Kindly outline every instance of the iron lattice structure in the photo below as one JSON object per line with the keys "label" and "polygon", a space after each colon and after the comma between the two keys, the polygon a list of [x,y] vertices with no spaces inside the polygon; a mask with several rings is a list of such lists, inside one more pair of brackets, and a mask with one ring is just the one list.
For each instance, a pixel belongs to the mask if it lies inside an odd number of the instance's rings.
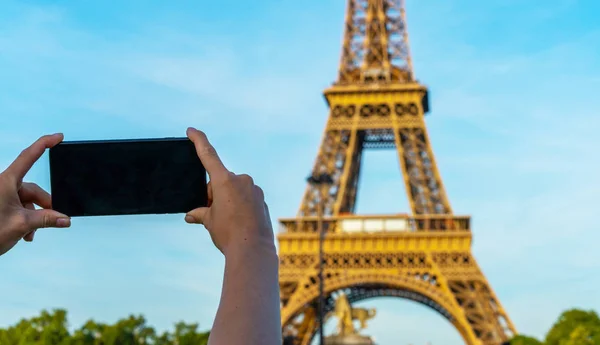
{"label": "iron lattice structure", "polygon": [[[318,216],[322,207],[322,226],[324,233],[324,271],[325,311],[328,318],[336,295],[343,290],[351,302],[374,297],[394,296],[412,300],[432,308],[453,324],[468,345],[499,345],[517,333],[471,252],[472,235],[469,216],[454,216],[437,167],[427,133],[424,115],[429,112],[428,89],[414,79],[403,0],[348,0],[343,48],[337,82],[324,92],[330,111],[322,141],[312,174],[329,174],[334,182],[324,187],[308,184],[296,218],[280,220],[281,229],[278,235],[280,255],[280,278],[282,321],[287,343],[309,345],[317,330],[318,268]],[[398,155],[412,214],[361,216],[354,213],[360,172],[362,151],[366,149],[395,149]]]}

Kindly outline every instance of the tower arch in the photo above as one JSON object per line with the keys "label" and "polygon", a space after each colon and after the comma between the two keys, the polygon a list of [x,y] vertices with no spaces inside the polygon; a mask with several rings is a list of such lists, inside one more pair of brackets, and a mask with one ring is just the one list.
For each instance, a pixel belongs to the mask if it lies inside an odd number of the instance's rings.
{"label": "tower arch", "polygon": [[[330,317],[334,307],[335,300],[340,293],[344,293],[351,303],[382,297],[394,297],[413,301],[429,308],[445,318],[459,333],[467,345],[477,345],[481,344],[469,332],[469,327],[462,321],[464,317],[448,298],[440,291],[441,287],[434,284],[421,283],[418,279],[401,277],[397,275],[386,275],[374,273],[364,273],[341,277],[330,277],[325,283],[325,308],[326,319]],[[310,317],[315,314],[313,310],[319,296],[317,288],[312,287],[302,294],[303,298],[296,303],[297,307],[293,309],[282,310],[282,316],[284,333],[294,333],[302,345],[310,344],[317,331],[316,324],[304,319],[306,315]]]}

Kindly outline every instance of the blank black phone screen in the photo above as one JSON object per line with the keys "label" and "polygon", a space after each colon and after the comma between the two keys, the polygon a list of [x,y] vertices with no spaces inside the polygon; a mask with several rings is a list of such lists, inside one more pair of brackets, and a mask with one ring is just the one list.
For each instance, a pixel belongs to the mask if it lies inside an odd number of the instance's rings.
{"label": "blank black phone screen", "polygon": [[63,142],[49,150],[52,209],[72,217],[89,216],[147,214],[187,213],[193,209],[207,205],[207,180],[206,171],[196,153],[193,143],[186,138]]}

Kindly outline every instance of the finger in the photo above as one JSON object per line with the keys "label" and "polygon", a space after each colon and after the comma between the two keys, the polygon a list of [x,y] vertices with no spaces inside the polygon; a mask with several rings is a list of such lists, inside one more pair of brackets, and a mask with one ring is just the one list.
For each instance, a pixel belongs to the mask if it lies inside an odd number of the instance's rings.
{"label": "finger", "polygon": [[204,133],[195,129],[190,127],[187,131],[188,138],[194,143],[197,154],[212,180],[217,180],[223,178],[230,173],[223,164],[214,148],[210,143]]}
{"label": "finger", "polygon": [[247,174],[240,174],[242,175],[238,175],[239,180],[243,182],[243,183],[247,185],[253,186],[255,185],[254,182],[253,178]]}
{"label": "finger", "polygon": [[69,227],[71,224],[70,218],[67,216],[58,212],[51,210],[43,209],[45,210],[25,210],[25,227],[23,230],[25,234],[27,234],[32,231],[42,228],[51,228],[49,227],[62,228]]}
{"label": "finger", "polygon": [[64,137],[62,133],[58,133],[53,135],[47,135],[40,138],[30,146],[21,152],[21,153],[17,158],[6,170],[8,174],[19,180],[21,180],[31,168],[36,161],[42,156],[46,149],[53,147],[62,141]]}
{"label": "finger", "polygon": [[209,181],[207,185],[207,197],[208,195],[207,203],[207,207],[211,207],[212,206],[213,198],[213,194],[211,182]]}
{"label": "finger", "polygon": [[254,191],[256,194],[257,198],[261,200],[262,201],[264,201],[264,192],[261,187],[257,186],[254,185]]}
{"label": "finger", "polygon": [[39,206],[46,209],[52,209],[51,195],[34,183],[23,183],[20,188],[18,194],[22,202],[29,203],[34,203]]}
{"label": "finger", "polygon": [[269,220],[270,220],[270,213],[269,208],[266,202],[264,202],[265,215],[266,215]]}
{"label": "finger", "polygon": [[209,208],[207,207],[202,207],[193,210],[187,213],[185,217],[185,221],[188,223],[193,224],[202,224],[206,226],[208,212]]}
{"label": "finger", "polygon": [[266,202],[264,204],[266,220],[267,220],[270,230],[273,231],[273,228],[270,213],[269,208]]}
{"label": "finger", "polygon": [[26,236],[22,239],[27,242],[32,242],[34,239],[34,237],[36,230],[35,230],[31,232],[26,235],[24,235]]}
{"label": "finger", "polygon": [[[27,242],[31,242],[33,241],[36,230],[34,230],[32,231],[26,235],[25,235],[23,239]],[[34,204],[32,203],[27,203],[23,204],[24,207],[25,208],[29,210],[35,210]]]}

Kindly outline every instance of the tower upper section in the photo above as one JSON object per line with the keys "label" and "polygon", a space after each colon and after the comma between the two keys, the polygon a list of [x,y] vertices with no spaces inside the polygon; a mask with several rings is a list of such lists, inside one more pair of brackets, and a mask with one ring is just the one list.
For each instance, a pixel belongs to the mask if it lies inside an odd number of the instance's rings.
{"label": "tower upper section", "polygon": [[343,47],[338,78],[335,85],[393,84],[414,83],[414,78],[410,53],[405,11],[405,0],[348,0]]}

